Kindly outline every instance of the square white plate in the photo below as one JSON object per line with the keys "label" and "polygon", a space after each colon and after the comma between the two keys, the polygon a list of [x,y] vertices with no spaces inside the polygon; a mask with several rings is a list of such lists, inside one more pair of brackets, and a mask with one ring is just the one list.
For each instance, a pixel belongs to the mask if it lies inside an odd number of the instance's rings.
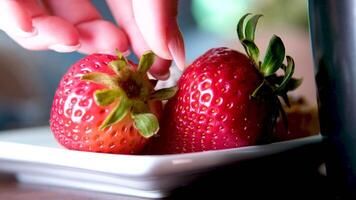
{"label": "square white plate", "polygon": [[0,171],[15,174],[19,181],[91,190],[129,195],[152,198],[158,198],[166,196],[174,189],[187,184],[194,180],[201,175],[215,168],[237,163],[243,161],[275,154],[307,145],[315,144],[321,142],[322,137],[319,135],[288,141],[262,145],[245,147],[233,149],[212,151],[197,153],[166,155],[145,155],[139,156],[106,154],[74,151],[63,149],[57,144],[48,127],[40,127],[38,128],[33,128],[14,130],[0,132]]}

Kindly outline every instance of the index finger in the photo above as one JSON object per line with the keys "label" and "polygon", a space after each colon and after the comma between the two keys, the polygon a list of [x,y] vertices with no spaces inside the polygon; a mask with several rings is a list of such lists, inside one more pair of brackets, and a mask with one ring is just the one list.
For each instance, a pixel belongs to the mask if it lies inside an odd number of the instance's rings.
{"label": "index finger", "polygon": [[32,19],[30,14],[27,10],[23,3],[17,0],[1,0],[0,3],[0,28],[10,35],[22,37],[29,37],[35,35],[35,31],[36,31],[32,24]]}
{"label": "index finger", "polygon": [[165,59],[174,59],[174,60],[179,68],[183,69],[185,65],[185,57],[184,44],[182,36],[177,23],[177,18],[178,0],[152,0],[148,1],[132,0],[134,16],[141,33],[143,37],[151,49],[161,57]]}

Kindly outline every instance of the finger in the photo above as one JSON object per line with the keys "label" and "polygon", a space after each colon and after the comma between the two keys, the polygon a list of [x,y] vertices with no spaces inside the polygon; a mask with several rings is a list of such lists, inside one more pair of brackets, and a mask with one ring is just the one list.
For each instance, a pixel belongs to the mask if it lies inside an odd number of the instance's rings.
{"label": "finger", "polygon": [[154,64],[152,66],[149,71],[152,76],[159,80],[166,80],[170,77],[170,73],[169,69],[172,63],[172,61],[170,60],[166,60],[159,57],[158,56],[155,60]]}
{"label": "finger", "polygon": [[133,50],[139,57],[144,52],[148,50],[148,47],[143,39],[141,34],[137,28],[136,23],[133,18],[132,7],[131,0],[121,0],[118,4],[118,0],[108,0],[107,2],[110,9],[114,17],[118,23],[125,31],[128,35]]}
{"label": "finger", "polygon": [[185,51],[183,39],[181,32],[180,32],[177,24],[176,22],[172,24],[171,25],[168,29],[168,39],[169,37],[168,43],[168,47],[173,59],[175,62],[178,68],[182,70],[182,72],[185,68]]}
{"label": "finger", "polygon": [[53,14],[62,18],[75,25],[79,33],[81,48],[78,50],[83,53],[93,53],[97,52],[108,53],[114,53],[116,49],[123,51],[127,51],[129,47],[129,43],[126,34],[120,29],[113,24],[109,22],[102,19],[99,12],[94,7],[89,0],[60,0],[62,1],[54,0],[45,0],[46,4],[49,9]]}
{"label": "finger", "polygon": [[111,23],[107,21],[101,20],[95,20],[88,22],[82,23],[76,26],[79,32],[80,36],[80,40],[82,44],[82,48],[79,51],[83,53],[94,53],[98,52],[100,53],[115,54],[116,49],[122,52],[127,52],[129,47],[129,43],[126,34],[120,29],[119,29]]}
{"label": "finger", "polygon": [[167,1],[163,0],[159,0],[143,1],[133,0],[132,3],[134,15],[137,25],[141,33],[144,33],[143,37],[149,46],[155,52],[161,57],[167,59],[174,59],[177,65],[180,69],[184,69],[185,63],[185,56],[183,39],[178,27],[177,20],[177,1],[175,0]]}
{"label": "finger", "polygon": [[18,42],[22,47],[32,50],[44,50],[51,49],[60,52],[72,52],[77,50],[80,46],[79,40],[79,36],[76,29],[71,24],[64,20],[58,17],[52,16],[45,15],[36,17],[32,20],[34,25],[38,31],[38,34],[35,36],[27,38],[18,37],[14,37],[14,40]]}
{"label": "finger", "polygon": [[4,30],[7,34],[12,36],[15,37],[30,37],[36,34],[36,30],[33,26],[31,16],[22,2],[18,0],[4,0],[0,1],[0,29]]}
{"label": "finger", "polygon": [[[131,0],[121,0],[119,5],[116,0],[107,0],[108,5],[113,15],[116,20],[124,29],[128,35],[132,48],[135,53],[140,58],[142,54],[150,49],[143,38],[141,33],[137,26],[133,15],[132,8],[132,4]],[[166,80],[169,76],[169,68],[171,64],[171,61],[157,57],[153,65],[150,69],[150,73],[156,78],[162,80]]]}
{"label": "finger", "polygon": [[24,1],[19,1],[30,17],[33,25],[37,29],[38,34],[34,36],[26,38],[9,35],[22,46],[28,49],[33,50],[41,50],[52,49],[61,52],[69,52],[77,50],[79,47],[79,39],[77,31],[73,25],[59,17],[53,16],[48,15],[47,11],[35,0],[22,0]]}
{"label": "finger", "polygon": [[94,20],[101,19],[100,13],[96,10],[94,6],[87,0],[60,0],[62,1],[54,0],[44,0],[46,7],[52,14],[60,17],[70,22],[74,25],[84,22]]}

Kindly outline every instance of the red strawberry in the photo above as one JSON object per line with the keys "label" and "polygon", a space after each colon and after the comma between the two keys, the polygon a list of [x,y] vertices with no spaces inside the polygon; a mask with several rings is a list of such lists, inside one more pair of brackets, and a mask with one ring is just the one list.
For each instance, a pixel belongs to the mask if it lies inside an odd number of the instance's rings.
{"label": "red strawberry", "polygon": [[50,123],[51,130],[60,144],[69,149],[85,151],[115,153],[131,154],[140,152],[147,142],[148,138],[157,132],[159,128],[157,118],[162,113],[161,100],[172,94],[168,93],[173,89],[163,89],[158,91],[154,91],[154,86],[145,73],[153,63],[154,55],[151,51],[142,56],[138,67],[119,54],[118,57],[109,55],[99,54],[90,55],[75,63],[63,77],[55,94],[51,112]]}
{"label": "red strawberry", "polygon": [[[288,66],[283,64],[285,53],[284,46],[279,37],[273,36],[268,47],[266,57],[262,63],[258,60],[259,51],[253,40],[256,25],[260,15],[253,16],[247,23],[245,29],[243,26],[246,15],[240,20],[238,27],[239,38],[247,52],[248,57],[236,51],[226,48],[216,48],[208,51],[193,62],[183,74],[178,83],[178,94],[167,103],[159,136],[152,144],[153,153],[182,153],[231,148],[256,144],[263,139],[263,132],[267,130],[269,134],[278,114],[282,110],[278,95],[285,99],[287,91],[294,89],[299,84],[299,80],[291,79],[294,69],[293,59],[287,55]],[[285,76],[278,76],[274,73],[281,68],[285,71]]]}

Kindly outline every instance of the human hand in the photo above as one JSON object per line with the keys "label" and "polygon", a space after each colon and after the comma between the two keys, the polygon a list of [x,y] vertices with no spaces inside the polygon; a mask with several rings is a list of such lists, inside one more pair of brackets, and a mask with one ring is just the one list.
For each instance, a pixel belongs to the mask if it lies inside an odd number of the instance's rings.
{"label": "human hand", "polygon": [[177,0],[149,0],[144,1],[140,0],[107,0],[107,3],[120,28],[109,22],[104,20],[89,0],[45,0],[41,1],[33,0],[0,0],[0,28],[4,31],[13,39],[24,48],[32,50],[42,50],[51,49],[60,52],[69,52],[76,51],[87,54],[98,52],[103,53],[112,53],[116,49],[122,52],[127,52],[130,46],[131,46],[136,55],[140,56],[146,51],[150,49],[154,51],[159,57],[150,70],[151,74],[160,79],[166,79],[169,75],[169,67],[173,58],[179,68],[183,69],[185,65],[185,57],[183,40],[177,24]]}

